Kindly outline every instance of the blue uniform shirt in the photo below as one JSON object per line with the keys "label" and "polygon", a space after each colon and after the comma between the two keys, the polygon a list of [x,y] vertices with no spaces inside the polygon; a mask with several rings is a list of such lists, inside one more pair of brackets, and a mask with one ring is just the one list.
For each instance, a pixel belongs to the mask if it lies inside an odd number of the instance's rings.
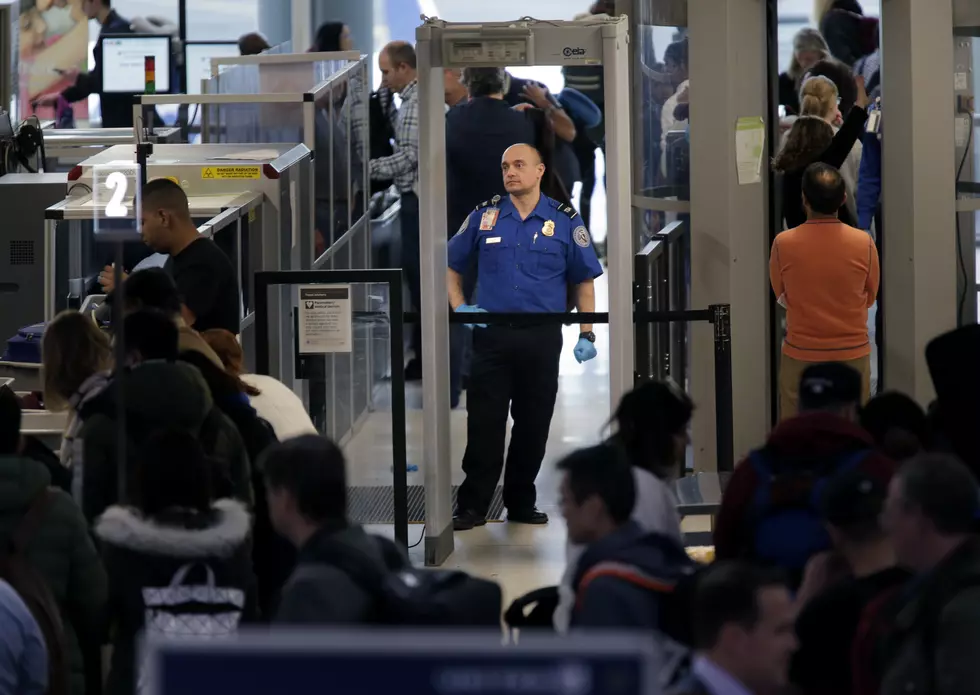
{"label": "blue uniform shirt", "polygon": [[[539,313],[565,312],[567,308],[567,284],[577,285],[600,276],[603,272],[588,232],[574,210],[542,194],[538,204],[524,221],[507,195],[501,198],[495,205],[490,201],[479,206],[468,217],[448,247],[449,268],[461,274],[466,273],[475,258],[478,268],[477,279],[479,306],[489,312],[514,313],[518,312]],[[495,208],[500,211],[492,229],[482,229],[484,220]]]}

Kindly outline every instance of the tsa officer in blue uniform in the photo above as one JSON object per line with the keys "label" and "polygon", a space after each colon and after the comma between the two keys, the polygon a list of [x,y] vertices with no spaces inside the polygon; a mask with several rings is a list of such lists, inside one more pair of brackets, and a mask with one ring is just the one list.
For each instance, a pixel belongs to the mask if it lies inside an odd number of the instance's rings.
{"label": "tsa officer in blue uniform", "polygon": [[[487,326],[479,323],[479,313],[550,313],[567,311],[569,285],[573,287],[579,312],[594,312],[594,279],[603,273],[589,234],[575,210],[540,193],[545,166],[538,151],[532,145],[520,144],[508,148],[501,159],[506,197],[495,196],[472,211],[454,238],[449,242],[447,284],[450,303],[455,312],[474,314],[473,359],[467,396],[468,440],[463,462],[465,480],[459,490],[453,528],[460,531],[483,525],[503,466],[508,411],[514,419],[504,478],[503,500],[511,522],[546,524],[549,517],[536,509],[535,480],[543,460],[558,389],[559,363],[562,346],[562,325],[555,323],[500,325]],[[573,353],[580,364],[597,356],[592,325],[583,324]],[[477,268],[477,305],[467,305],[462,288],[463,276],[475,260]]]}

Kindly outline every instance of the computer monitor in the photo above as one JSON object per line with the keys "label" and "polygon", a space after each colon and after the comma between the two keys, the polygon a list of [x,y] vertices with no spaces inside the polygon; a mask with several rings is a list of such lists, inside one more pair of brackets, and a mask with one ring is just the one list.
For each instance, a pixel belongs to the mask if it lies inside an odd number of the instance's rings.
{"label": "computer monitor", "polygon": [[211,77],[211,58],[236,57],[240,54],[238,43],[233,41],[223,42],[185,42],[185,58],[184,62],[186,78],[185,87],[187,94],[199,94],[201,90],[201,81]]}
{"label": "computer monitor", "polygon": [[145,56],[155,56],[155,93],[169,93],[171,89],[171,60],[172,52],[171,37],[167,35],[148,35],[132,34],[102,36],[103,93],[142,94],[145,90]]}

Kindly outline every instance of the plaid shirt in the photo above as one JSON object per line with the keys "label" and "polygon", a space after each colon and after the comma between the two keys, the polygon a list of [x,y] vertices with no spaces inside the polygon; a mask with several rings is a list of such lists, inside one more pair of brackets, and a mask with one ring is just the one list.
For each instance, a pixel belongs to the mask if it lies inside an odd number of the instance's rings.
{"label": "plaid shirt", "polygon": [[370,177],[374,180],[393,179],[399,191],[405,193],[415,191],[418,178],[419,146],[419,110],[417,82],[413,82],[401,92],[401,106],[398,110],[395,122],[395,152],[390,156],[370,160]]}

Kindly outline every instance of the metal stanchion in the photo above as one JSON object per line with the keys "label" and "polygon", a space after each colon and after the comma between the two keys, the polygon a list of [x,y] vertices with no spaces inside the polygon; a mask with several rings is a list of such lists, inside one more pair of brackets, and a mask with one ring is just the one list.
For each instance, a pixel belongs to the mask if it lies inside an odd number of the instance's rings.
{"label": "metal stanchion", "polygon": [[714,365],[717,462],[718,473],[734,471],[733,417],[731,343],[731,328],[730,305],[714,305],[709,308],[713,314],[715,357]]}

